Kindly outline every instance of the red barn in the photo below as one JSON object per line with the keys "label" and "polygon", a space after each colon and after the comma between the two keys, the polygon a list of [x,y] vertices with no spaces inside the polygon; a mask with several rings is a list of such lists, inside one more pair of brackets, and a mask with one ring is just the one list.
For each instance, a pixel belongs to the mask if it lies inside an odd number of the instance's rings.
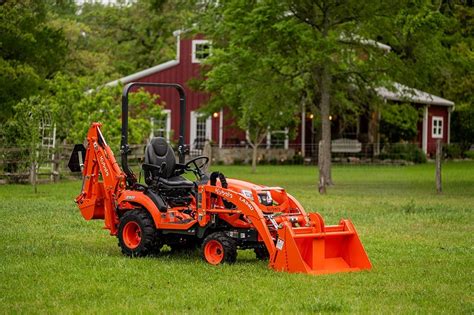
{"label": "red barn", "polygon": [[[223,112],[217,113],[207,118],[203,117],[197,110],[202,104],[208,100],[208,95],[191,90],[187,83],[191,79],[199,75],[200,61],[208,56],[210,48],[210,42],[199,36],[192,39],[181,39],[181,32],[177,30],[174,34],[177,39],[177,55],[176,59],[161,64],[127,76],[105,84],[111,86],[116,85],[120,82],[124,84],[131,82],[149,82],[176,83],[180,84],[185,88],[187,105],[185,136],[185,143],[190,144],[191,149],[202,146],[205,140],[210,140],[222,146],[224,142],[223,128],[224,124]],[[178,135],[174,131],[179,131],[179,100],[178,95],[174,89],[146,88],[152,93],[156,93],[160,95],[162,101],[167,105],[165,110],[166,116],[164,120],[159,122],[155,122],[154,130],[155,135],[163,136],[170,140],[176,140]],[[237,136],[241,136],[242,132],[230,130],[225,135],[229,137],[233,137],[233,133],[237,132]]]}
{"label": "red barn", "polygon": [[[179,83],[186,89],[187,104],[185,141],[192,149],[201,149],[205,140],[210,140],[221,148],[245,144],[245,132],[232,126],[232,120],[225,110],[214,114],[210,117],[203,117],[197,110],[210,98],[207,94],[194,91],[189,88],[188,81],[199,76],[200,62],[208,56],[211,49],[210,42],[199,35],[191,39],[182,37],[182,31],[177,31],[173,33],[177,40],[177,55],[175,59],[105,84],[110,86],[116,85],[120,82],[124,84],[135,81],[146,82]],[[418,142],[425,153],[432,154],[435,150],[436,139],[440,138],[447,144],[450,140],[449,132],[451,112],[454,108],[454,103],[439,97],[417,90],[408,88],[399,84],[395,84],[395,92],[382,88],[377,91],[380,96],[386,100],[396,102],[409,102],[424,107],[425,114],[423,120],[419,123]],[[275,131],[268,135],[264,148],[280,148],[293,153],[298,152],[305,157],[315,157],[317,150],[317,134],[313,127],[313,115],[303,109],[301,117],[302,124],[298,127],[296,138],[290,141],[287,135],[287,130]],[[176,140],[178,135],[174,131],[179,131],[179,105],[177,93],[171,89],[147,88],[150,92],[159,94],[166,105],[166,117],[161,121],[155,123],[153,134],[163,136],[170,140]],[[360,152],[360,142],[370,133],[367,121],[359,120],[361,126],[357,125],[357,131],[352,133],[345,139],[336,139],[337,144],[333,143],[334,152]],[[338,140],[343,140],[343,144],[347,143],[347,139],[357,146],[349,146],[349,151],[337,151]],[[375,134],[368,140],[378,147],[379,136]],[[363,128],[367,130],[365,134]]]}
{"label": "red barn", "polygon": [[390,91],[384,88],[380,88],[377,92],[383,99],[396,102],[409,102],[418,107],[423,107],[423,119],[418,124],[418,129],[417,142],[425,153],[432,155],[436,152],[436,142],[439,138],[444,143],[450,143],[450,135],[451,113],[454,109],[454,104],[453,102],[431,94],[396,83],[394,86],[394,91]]}

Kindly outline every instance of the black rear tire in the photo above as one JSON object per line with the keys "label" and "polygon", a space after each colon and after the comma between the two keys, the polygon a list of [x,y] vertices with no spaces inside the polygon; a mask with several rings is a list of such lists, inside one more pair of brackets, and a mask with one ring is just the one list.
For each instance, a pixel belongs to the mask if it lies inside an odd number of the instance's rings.
{"label": "black rear tire", "polygon": [[123,254],[130,257],[144,257],[150,255],[156,255],[159,251],[161,247],[157,239],[157,232],[153,220],[148,212],[143,209],[138,210],[132,210],[127,212],[121,217],[118,232],[118,244],[121,249]]}
{"label": "black rear tire", "polygon": [[237,256],[237,243],[223,232],[214,232],[206,237],[203,242],[201,248],[201,255],[204,260],[209,263],[214,265],[226,263],[227,264],[232,264],[236,262]]}

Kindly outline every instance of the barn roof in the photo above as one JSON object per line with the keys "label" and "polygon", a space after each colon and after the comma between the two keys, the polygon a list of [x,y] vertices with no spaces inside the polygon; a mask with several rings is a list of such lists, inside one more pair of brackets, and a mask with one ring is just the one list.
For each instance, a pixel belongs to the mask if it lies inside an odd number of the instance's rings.
{"label": "barn roof", "polygon": [[380,87],[375,89],[378,95],[383,98],[388,100],[399,101],[408,101],[408,102],[425,104],[447,106],[454,106],[454,102],[413,88],[408,87],[399,83],[393,83],[393,90],[390,90],[384,87]]}
{"label": "barn roof", "polygon": [[147,76],[161,71],[170,68],[179,64],[179,60],[171,60],[164,63],[155,66],[135,73],[107,83],[104,85],[109,86],[115,86],[119,84],[120,83],[125,84],[136,80]]}
{"label": "barn roof", "polygon": [[[411,88],[399,83],[393,83],[393,89],[388,89],[385,87],[379,87],[375,89],[378,95],[384,99],[396,101],[406,101],[414,103],[448,106],[454,106],[454,102],[413,88]],[[109,82],[104,85],[108,86],[115,86],[120,83],[125,84],[178,65],[180,62],[180,35],[188,30],[178,30],[173,33],[177,40],[177,55],[175,60],[171,60],[149,68]],[[375,41],[357,37],[357,39],[361,40],[361,43],[366,44],[375,45],[383,50],[390,51],[391,47]]]}

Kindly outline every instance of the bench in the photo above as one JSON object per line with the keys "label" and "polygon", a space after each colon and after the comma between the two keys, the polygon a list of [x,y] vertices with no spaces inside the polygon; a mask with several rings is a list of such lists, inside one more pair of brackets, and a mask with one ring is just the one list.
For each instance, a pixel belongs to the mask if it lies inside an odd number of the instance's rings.
{"label": "bench", "polygon": [[362,148],[362,143],[355,139],[340,138],[340,139],[333,140],[331,143],[331,152],[336,153],[357,153],[361,152]]}

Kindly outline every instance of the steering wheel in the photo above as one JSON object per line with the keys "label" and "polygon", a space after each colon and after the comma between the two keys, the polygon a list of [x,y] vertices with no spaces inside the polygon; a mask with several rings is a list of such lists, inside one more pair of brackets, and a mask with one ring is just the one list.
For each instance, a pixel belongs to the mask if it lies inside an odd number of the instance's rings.
{"label": "steering wheel", "polygon": [[197,175],[197,176],[202,177],[203,174],[204,176],[203,168],[208,164],[209,160],[210,159],[206,156],[199,156],[190,160],[185,164],[185,168],[187,171],[191,171]]}

